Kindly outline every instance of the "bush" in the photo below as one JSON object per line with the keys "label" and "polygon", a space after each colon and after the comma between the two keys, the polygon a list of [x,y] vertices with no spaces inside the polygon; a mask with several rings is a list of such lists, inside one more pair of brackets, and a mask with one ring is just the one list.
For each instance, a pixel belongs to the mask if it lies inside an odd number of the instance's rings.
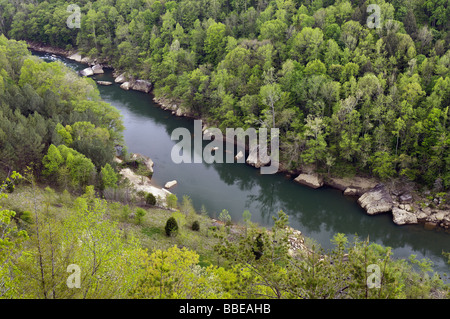
{"label": "bush", "polygon": [[191,228],[192,228],[193,231],[199,231],[200,229],[200,225],[198,221],[194,221]]}
{"label": "bush", "polygon": [[126,205],[122,207],[122,219],[126,221],[130,217],[131,211],[129,207],[129,205]]}
{"label": "bush", "polygon": [[177,204],[177,200],[178,200],[175,194],[171,194],[166,197],[166,203],[169,209],[170,208],[172,209],[176,208]]}
{"label": "bush", "polygon": [[151,193],[148,193],[146,196],[146,204],[153,206],[156,205],[156,200],[155,196]]}
{"label": "bush", "polygon": [[228,226],[232,225],[231,224],[231,217],[229,213],[226,209],[223,209],[219,216],[219,220],[226,224]]}
{"label": "bush", "polygon": [[13,193],[13,192],[15,188],[15,186],[13,182],[9,180],[9,179],[8,177],[6,184],[6,191],[9,193]]}
{"label": "bush", "polygon": [[135,218],[138,225],[140,225],[142,223],[143,219],[146,214],[146,211],[145,210],[141,208],[137,208],[135,215]]}
{"label": "bush", "polygon": [[165,227],[165,231],[167,236],[171,236],[173,234],[171,233],[176,233],[178,230],[178,224],[175,218],[174,217],[170,217],[167,221]]}

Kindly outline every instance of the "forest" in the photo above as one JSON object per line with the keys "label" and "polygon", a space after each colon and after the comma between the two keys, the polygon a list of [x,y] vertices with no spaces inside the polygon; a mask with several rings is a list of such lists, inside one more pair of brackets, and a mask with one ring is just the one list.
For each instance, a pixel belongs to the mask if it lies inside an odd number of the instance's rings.
{"label": "forest", "polygon": [[[449,287],[426,260],[393,258],[391,249],[362,238],[349,239],[338,233],[331,239],[334,248],[326,252],[311,239],[300,237],[301,249],[289,249],[294,233],[284,212],[279,212],[270,231],[252,223],[250,212],[244,212],[241,222],[233,224],[226,209],[219,216],[220,223],[213,226],[206,212],[196,212],[189,197],[170,197],[162,204],[147,194],[133,192],[117,172],[116,154],[127,158],[120,112],[101,99],[94,80],[79,76],[59,62],[46,63],[31,55],[24,40],[31,40],[66,49],[76,48],[88,55],[98,57],[120,70],[154,83],[154,94],[181,102],[183,107],[221,127],[271,127],[274,123],[283,133],[281,142],[286,168],[313,164],[320,170],[344,173],[367,172],[382,178],[401,177],[447,190],[450,185],[448,120],[447,116],[450,97],[448,7],[446,1],[378,1],[384,22],[381,29],[366,28],[368,2],[332,1],[141,1],[108,1],[82,2],[81,29],[68,29],[65,24],[69,14],[66,1],[0,1],[0,181],[0,298],[13,299],[185,298],[358,299],[450,298]],[[376,266],[380,275],[373,283],[367,267]]]}
{"label": "forest", "polygon": [[[280,129],[281,161],[285,170],[297,170],[312,164],[317,171],[339,175],[368,174],[382,179],[401,178],[444,192],[450,188],[450,147],[448,108],[450,101],[449,69],[450,65],[450,8],[446,0],[351,1],[347,0],[205,0],[163,1],[123,0],[79,1],[81,16],[80,28],[67,28],[66,21],[72,12],[66,10],[71,1],[14,1],[0,0],[0,32],[14,39],[32,41],[66,49],[76,49],[86,55],[101,59],[115,68],[137,78],[150,80],[154,85],[154,95],[174,101],[186,111],[221,129],[228,127],[276,127]],[[376,3],[380,9],[379,26],[371,28],[367,21],[372,13],[367,7]]]}
{"label": "forest", "polygon": [[[302,248],[295,251],[289,248],[294,231],[289,226],[288,216],[281,211],[274,218],[274,227],[269,231],[251,222],[251,212],[244,212],[242,222],[233,225],[227,211],[223,210],[219,217],[221,224],[213,226],[206,212],[196,212],[189,197],[185,196],[179,201],[175,195],[167,197],[165,207],[151,196],[130,191],[127,183],[120,179],[115,169],[117,164],[113,160],[117,146],[122,146],[122,125],[119,113],[98,97],[98,91],[91,79],[82,78],[59,62],[46,63],[34,57],[27,51],[25,43],[7,39],[2,35],[0,39],[1,147],[5,178],[0,188],[0,299],[28,299],[181,298],[185,299],[290,298],[312,299],[419,298],[449,298],[449,287],[433,269],[428,259],[419,260],[413,255],[408,259],[394,259],[390,248],[357,238],[351,241],[342,234],[336,234],[332,240],[335,248],[327,253],[308,238],[296,237]],[[106,200],[104,192],[109,189],[130,193],[130,196]],[[373,284],[367,271],[369,265],[378,266],[379,275]]]}

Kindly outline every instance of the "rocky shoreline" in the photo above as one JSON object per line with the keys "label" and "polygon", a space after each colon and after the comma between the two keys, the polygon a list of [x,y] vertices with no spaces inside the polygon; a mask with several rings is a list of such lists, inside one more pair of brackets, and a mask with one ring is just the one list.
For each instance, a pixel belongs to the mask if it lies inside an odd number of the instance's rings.
{"label": "rocky shoreline", "polygon": [[[357,197],[358,204],[370,215],[385,213],[391,213],[393,221],[396,225],[423,224],[426,229],[442,228],[448,232],[450,225],[450,207],[443,198],[431,195],[431,192],[421,192],[416,189],[414,184],[400,181],[393,181],[386,185],[375,179],[358,176],[350,178],[329,177],[310,171],[301,172],[293,181],[309,187],[316,188],[327,186],[341,190],[345,196]],[[36,51],[64,56],[75,61],[90,65],[84,74],[95,75],[95,69],[101,72],[103,67],[111,67],[94,59],[83,57],[78,53],[28,42],[29,48]],[[152,93],[153,86],[151,82],[130,77],[125,73],[119,74],[113,71],[114,80],[122,89],[140,91],[148,94]],[[170,111],[176,116],[195,118],[196,117],[180,107],[181,103],[160,97],[153,96],[153,100],[160,108]],[[251,153],[246,160],[246,164],[257,167],[259,162],[251,161]],[[283,169],[279,171],[293,175],[293,173]],[[102,85],[111,85],[108,83],[98,83]]]}

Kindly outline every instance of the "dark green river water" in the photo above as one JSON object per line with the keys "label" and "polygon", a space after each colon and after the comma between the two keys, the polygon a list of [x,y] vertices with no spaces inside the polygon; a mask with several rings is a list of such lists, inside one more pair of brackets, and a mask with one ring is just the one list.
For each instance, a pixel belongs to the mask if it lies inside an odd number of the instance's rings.
{"label": "dark green river water", "polygon": [[[330,240],[335,233],[345,233],[350,239],[356,234],[361,238],[369,237],[371,242],[391,247],[395,257],[407,257],[414,253],[419,259],[428,258],[435,264],[434,269],[442,273],[449,272],[450,268],[441,251],[450,252],[450,235],[442,231],[426,230],[420,225],[397,226],[392,221],[392,216],[388,214],[369,216],[360,208],[355,199],[344,196],[341,191],[326,187],[315,190],[298,184],[281,174],[269,175],[261,175],[259,170],[245,164],[175,164],[171,159],[171,149],[178,142],[171,140],[172,131],[179,127],[185,127],[193,133],[193,120],[174,116],[168,111],[162,110],[153,103],[151,95],[133,91],[124,91],[116,84],[109,86],[98,86],[103,99],[118,109],[122,114],[125,127],[124,136],[129,152],[140,153],[148,156],[155,162],[153,180],[156,185],[162,185],[171,180],[177,180],[178,184],[171,190],[180,200],[184,194],[189,196],[198,210],[204,206],[211,217],[218,217],[222,209],[227,209],[235,222],[241,221],[243,210],[250,210],[252,217],[252,221],[268,227],[272,226],[272,218],[280,209],[289,215],[290,225],[318,243],[325,249],[332,247]],[[84,65],[62,58],[57,58],[75,70],[84,69]],[[94,77],[98,80],[112,80],[111,72]],[[46,54],[36,54],[48,62],[56,59]]]}

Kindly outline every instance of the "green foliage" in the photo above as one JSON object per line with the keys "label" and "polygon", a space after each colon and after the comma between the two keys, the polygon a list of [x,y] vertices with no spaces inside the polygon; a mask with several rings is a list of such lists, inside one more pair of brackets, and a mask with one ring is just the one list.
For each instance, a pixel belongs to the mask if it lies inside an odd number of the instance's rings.
{"label": "green foliage", "polygon": [[[75,72],[59,62],[46,63],[30,55],[25,44],[10,40],[1,35],[0,44],[0,117],[0,146],[1,168],[7,172],[13,169],[23,170],[30,165],[35,172],[42,172],[48,182],[57,183],[64,187],[71,186],[75,188],[86,185],[95,179],[94,168],[98,171],[107,164],[111,163],[115,154],[115,146],[123,144],[123,126],[119,113],[115,108],[100,100],[100,95],[92,80],[79,77]],[[68,158],[68,153],[61,150],[62,145],[77,152],[70,152],[74,158]]]}
{"label": "green foliage", "polygon": [[173,209],[175,209],[177,206],[177,198],[175,194],[169,194],[166,198],[166,203],[168,208]]}
{"label": "green foliage", "polygon": [[[102,101],[93,80],[81,78],[60,63],[44,63],[29,54],[25,43],[7,39],[4,35],[63,48],[74,48],[135,77],[152,80],[155,96],[177,101],[183,109],[219,127],[279,127],[281,160],[287,167],[297,169],[304,165],[314,165],[317,170],[349,174],[366,173],[385,179],[402,176],[431,187],[441,180],[444,194],[450,187],[450,144],[448,115],[450,99],[449,9],[444,0],[430,0],[413,3],[377,1],[382,11],[381,29],[369,29],[366,24],[367,3],[344,1],[277,1],[262,5],[244,1],[217,2],[187,1],[97,1],[80,4],[82,13],[81,28],[62,28],[70,14],[67,10],[68,1],[0,1],[0,167],[5,173],[30,167],[47,183],[77,192],[89,185],[115,187],[117,180],[112,165],[116,146],[123,146],[121,115],[114,107]],[[49,203],[55,195],[50,191],[40,193],[33,183],[33,198],[38,201],[42,195],[42,210],[0,210],[0,296],[8,298],[115,298],[132,297],[201,298],[205,297],[250,298],[421,298],[434,297],[449,290],[435,275],[430,275],[429,261],[393,260],[389,248],[357,239],[352,243],[340,233],[333,238],[334,249],[326,254],[312,246],[307,253],[289,251],[286,215],[279,215],[271,233],[247,223],[246,232],[232,242],[225,237],[217,249],[228,264],[227,269],[214,267],[200,268],[197,253],[184,249],[156,250],[149,256],[106,215],[105,203],[95,198],[94,187],[88,187],[85,195],[73,201],[70,195],[60,196],[59,203],[67,208],[61,217]],[[66,269],[60,261],[79,263],[85,276],[82,290],[69,290],[65,287]],[[191,200],[184,197],[179,210],[170,218],[181,228],[194,211]],[[367,266],[371,264],[379,265],[382,272],[381,289],[367,289]],[[2,186],[0,198],[15,189],[14,176]],[[132,209],[117,206],[117,213],[127,223]],[[168,195],[166,205],[173,210],[178,206],[176,195]],[[225,209],[218,218],[228,225],[232,220]],[[143,233],[155,234],[152,227]],[[135,214],[138,225],[141,212]],[[247,213],[243,221],[251,220]]]}
{"label": "green foliage", "polygon": [[151,193],[147,193],[145,196],[146,204],[152,206],[156,205],[156,200],[155,196]]}
{"label": "green foliage", "polygon": [[[48,187],[42,189],[37,186],[32,177],[27,175],[32,186],[21,187],[13,194],[5,194],[3,185],[0,198],[28,196],[31,202],[19,208],[17,214],[8,209],[0,209],[0,262],[0,297],[5,298],[50,298],[55,299],[78,298],[232,298],[320,298],[347,299],[444,298],[448,296],[449,288],[432,270],[432,264],[428,259],[418,260],[414,255],[407,259],[393,259],[390,248],[355,238],[352,242],[344,234],[337,234],[332,238],[333,248],[326,252],[318,249],[305,238],[306,247],[294,251],[290,245],[292,229],[288,227],[288,216],[280,211],[270,231],[251,224],[246,232],[234,232],[231,236],[225,232],[215,232],[208,240],[216,242],[211,255],[199,254],[192,246],[200,247],[185,236],[169,239],[162,235],[168,230],[171,236],[182,228],[184,213],[178,212],[167,220],[165,229],[146,223],[144,228],[140,226],[146,211],[140,208],[135,209],[136,232],[127,230],[114,213],[120,208],[130,213],[130,207],[99,199],[93,186],[86,186],[84,194],[68,204],[52,205],[61,202],[61,194]],[[81,270],[81,287],[76,289],[67,287],[67,264],[77,264]],[[25,207],[31,207],[32,223],[15,225],[16,218]],[[372,266],[378,267],[379,288],[371,288],[368,284],[373,282]],[[166,247],[152,249],[150,255],[144,248],[144,242],[149,240]],[[143,242],[137,240],[134,235],[144,234]],[[225,268],[216,265],[215,252],[222,256],[216,261]],[[183,245],[182,249],[176,246],[170,247],[174,241]],[[15,180],[21,176],[13,173],[9,178]],[[200,233],[190,235],[201,237]],[[15,203],[14,199],[6,203]]]}
{"label": "green foliage", "polygon": [[108,162],[101,170],[102,185],[103,189],[110,188],[117,188],[118,176],[117,174]]}
{"label": "green foliage", "polygon": [[179,228],[178,229],[178,224],[175,218],[172,215],[167,221],[165,227],[165,231],[166,235],[170,237],[171,236],[174,234],[176,234]]}
{"label": "green foliage", "polygon": [[231,223],[231,217],[229,213],[226,209],[223,209],[221,213],[220,212],[219,217],[218,219],[227,225],[230,225]]}
{"label": "green foliage", "polygon": [[[220,237],[220,244],[215,247],[220,254],[235,265],[232,269],[239,283],[239,296],[247,298],[254,298],[258,297],[271,298],[341,299],[350,298],[354,299],[379,298],[423,298],[430,295],[434,288],[437,295],[444,296],[449,290],[435,274],[428,275],[431,270],[429,260],[418,261],[412,256],[410,263],[392,258],[391,249],[366,241],[360,241],[357,237],[352,243],[342,234],[336,234],[332,240],[334,248],[326,253],[313,247],[295,252],[290,248],[289,239],[290,231],[287,225],[287,217],[284,213],[280,212],[270,233],[256,228],[252,228],[237,239],[230,240],[226,237]],[[370,269],[375,266],[379,269],[379,288],[370,287],[368,283],[372,281]],[[419,272],[414,271],[415,264],[420,268]]]}
{"label": "green foliage", "polygon": [[161,235],[164,233],[162,229],[158,227],[146,227],[142,229],[142,231],[145,235],[149,237]]}
{"label": "green foliage", "polygon": [[192,224],[191,229],[194,231],[199,231],[200,229],[200,224],[196,219]]}
{"label": "green foliage", "polygon": [[[19,279],[11,275],[16,273],[14,263],[17,259],[17,255],[22,249],[23,243],[29,239],[27,231],[23,230],[19,230],[17,226],[13,224],[13,219],[16,215],[15,211],[0,208],[0,263],[3,265],[0,268],[0,298],[13,298],[17,296],[17,290],[20,284]],[[9,197],[4,192],[7,186],[5,182],[0,187],[0,199],[5,199]],[[13,172],[10,179],[14,180],[22,178],[20,174]]]}
{"label": "green foliage", "polygon": [[[47,154],[43,157],[44,174],[51,177],[52,180],[56,180],[60,185],[65,187],[69,185],[75,188],[88,185],[93,179],[95,175],[95,167],[91,160],[79,152],[64,145],[60,145],[56,148],[52,143],[49,148]],[[107,182],[111,182],[113,176],[107,176],[108,178]],[[107,174],[109,169],[107,167],[103,172]]]}
{"label": "green foliage", "polygon": [[228,275],[226,271],[214,267],[202,268],[198,265],[199,261],[199,255],[185,247],[181,249],[176,246],[174,246],[166,250],[156,250],[142,263],[144,270],[139,280],[131,294],[131,298],[158,298],[162,299],[185,298],[220,298],[228,295],[221,286],[221,280],[225,281]]}
{"label": "green foliage", "polygon": [[143,209],[141,208],[137,208],[135,214],[136,223],[139,225],[141,225],[144,218],[147,212]]}
{"label": "green foliage", "polygon": [[[201,0],[183,1],[177,2],[134,2],[129,7],[120,2],[98,1],[81,6],[82,18],[81,28],[60,30],[68,16],[67,1],[46,1],[28,5],[0,4],[3,13],[0,31],[17,39],[26,39],[64,48],[70,45],[86,55],[107,61],[119,71],[125,71],[134,77],[152,80],[155,96],[175,101],[187,111],[218,127],[256,127],[275,126],[281,129],[280,160],[289,168],[298,169],[311,164],[321,171],[335,172],[340,170],[367,173],[384,178],[403,176],[428,186],[441,178],[446,191],[450,187],[448,119],[449,89],[449,24],[445,23],[448,12],[443,0],[427,1],[411,6],[401,2],[377,2],[381,9],[381,27],[372,29],[367,26],[367,3],[343,1],[275,2],[268,5],[256,5],[247,1],[235,1],[205,5]],[[0,119],[0,127],[4,134],[0,156],[9,170],[15,165],[25,166],[29,161],[40,164],[47,145],[62,143],[89,157],[98,170],[113,159],[115,145],[122,144],[120,115],[111,106],[99,101],[98,93],[90,81],[67,74],[64,68],[56,63],[44,64],[28,56],[24,45],[2,37],[0,55],[0,99],[14,111],[18,109],[21,115],[5,112]],[[311,119],[322,121],[321,129],[311,133]],[[22,162],[16,154],[27,154]],[[11,81],[16,84],[14,90],[7,84]],[[41,127],[35,129],[31,122]]]}

